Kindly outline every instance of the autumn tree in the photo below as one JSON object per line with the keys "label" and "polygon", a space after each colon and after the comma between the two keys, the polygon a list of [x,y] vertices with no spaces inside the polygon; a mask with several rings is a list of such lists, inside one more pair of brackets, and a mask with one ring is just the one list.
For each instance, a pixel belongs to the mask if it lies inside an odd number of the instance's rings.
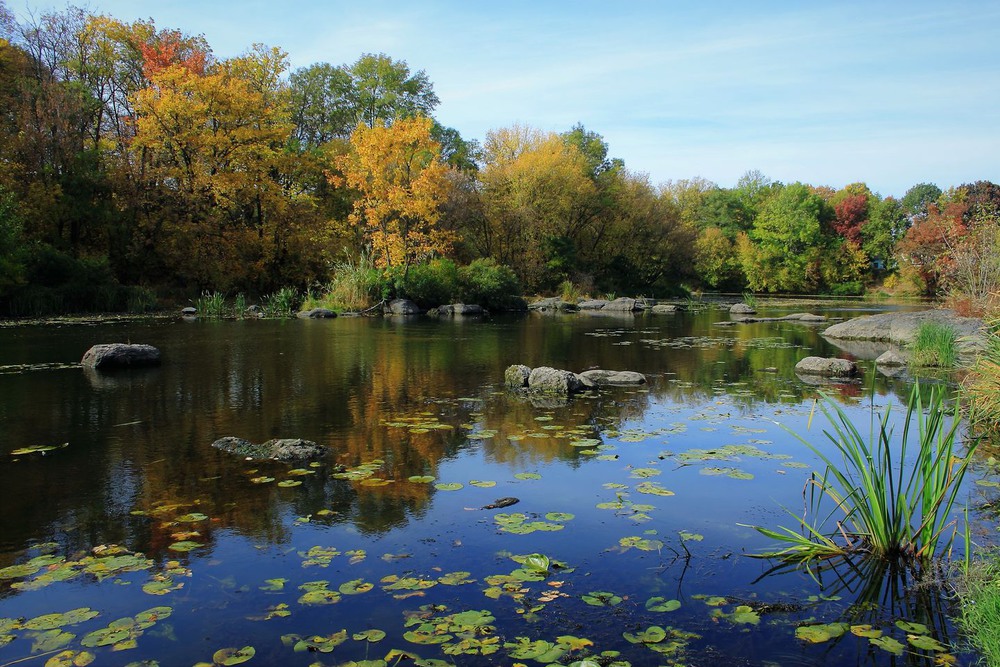
{"label": "autumn tree", "polygon": [[935,204],[929,204],[924,216],[916,218],[897,246],[897,256],[903,280],[919,293],[927,295],[936,295],[952,269],[951,249],[969,232],[963,219],[968,207],[962,202],[951,202],[940,208]]}
{"label": "autumn tree", "polygon": [[333,175],[334,184],[345,184],[359,193],[351,214],[351,223],[363,228],[371,255],[377,266],[385,268],[401,267],[405,274],[410,265],[449,251],[452,238],[438,226],[442,204],[446,201],[449,189],[448,168],[440,159],[440,146],[430,138],[432,121],[424,116],[398,120],[389,127],[379,120],[371,128],[361,122],[351,136],[352,152],[337,159],[336,163],[343,176]]}
{"label": "autumn tree", "polygon": [[469,240],[480,254],[515,268],[522,282],[531,289],[547,288],[566,278],[575,265],[580,218],[579,203],[592,200],[598,189],[590,174],[587,160],[578,148],[555,133],[545,133],[529,127],[517,125],[488,132],[484,145],[484,168],[479,172],[480,192],[483,203],[482,226],[468,231]]}

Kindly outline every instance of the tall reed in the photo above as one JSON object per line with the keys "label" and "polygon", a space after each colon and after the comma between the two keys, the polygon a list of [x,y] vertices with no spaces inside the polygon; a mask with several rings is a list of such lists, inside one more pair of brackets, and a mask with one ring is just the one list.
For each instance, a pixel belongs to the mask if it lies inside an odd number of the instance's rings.
{"label": "tall reed", "polygon": [[946,324],[928,321],[920,324],[914,341],[911,346],[911,364],[918,366],[933,366],[948,368],[955,366],[957,361],[956,332]]}
{"label": "tall reed", "polygon": [[822,474],[814,472],[805,485],[806,511],[794,528],[781,527],[778,531],[755,526],[760,533],[785,543],[785,547],[759,555],[808,563],[817,559],[862,554],[908,564],[924,564],[941,551],[949,552],[957,530],[957,520],[950,516],[975,449],[972,441],[960,455],[957,445],[960,421],[945,403],[942,389],[934,387],[925,403],[918,384],[911,391],[901,435],[896,439],[888,409],[876,423],[873,413],[870,434],[866,438],[841,408],[825,397],[821,409],[832,429],[824,432],[832,446],[832,453],[795,434],[826,465]]}

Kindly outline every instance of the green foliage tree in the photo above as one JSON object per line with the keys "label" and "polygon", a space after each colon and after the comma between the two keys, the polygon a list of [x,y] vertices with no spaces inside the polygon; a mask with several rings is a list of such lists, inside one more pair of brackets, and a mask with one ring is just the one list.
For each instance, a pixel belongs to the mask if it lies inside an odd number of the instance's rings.
{"label": "green foliage tree", "polygon": [[894,198],[888,197],[872,203],[868,220],[860,229],[862,248],[866,255],[875,265],[877,273],[886,273],[894,271],[897,266],[895,259],[896,245],[905,233],[908,226],[908,220],[901,202]]}
{"label": "green foliage tree", "polygon": [[821,284],[820,266],[826,249],[829,245],[828,228],[835,214],[829,204],[800,182],[782,188],[765,202],[749,234],[752,247],[741,246],[740,260],[751,288],[755,290],[808,292],[816,290]]}
{"label": "green foliage tree", "polygon": [[384,53],[374,54],[367,53],[361,56],[356,62],[344,69],[350,80],[348,101],[353,118],[352,128],[360,122],[372,128],[380,121],[385,124],[391,124],[395,119],[419,116],[431,116],[439,101],[432,84],[423,69],[412,74],[405,61],[394,60]]}
{"label": "green foliage tree", "polygon": [[936,202],[942,193],[941,189],[935,184],[927,183],[921,183],[913,186],[906,191],[901,202],[903,210],[911,219],[927,215],[928,206]]}

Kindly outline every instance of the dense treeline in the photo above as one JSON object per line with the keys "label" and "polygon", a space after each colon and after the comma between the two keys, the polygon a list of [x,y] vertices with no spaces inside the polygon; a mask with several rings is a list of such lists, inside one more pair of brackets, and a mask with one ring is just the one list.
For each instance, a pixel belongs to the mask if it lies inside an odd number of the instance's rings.
{"label": "dense treeline", "polygon": [[434,299],[483,297],[518,288],[530,293],[560,290],[665,295],[685,288],[856,294],[876,285],[917,294],[957,293],[978,307],[997,287],[999,185],[983,181],[943,191],[931,184],[915,185],[901,200],[873,193],[862,182],[835,189],[776,182],[750,171],[731,189],[698,179],[655,185],[611,156],[601,135],[580,125],[557,134],[517,125],[490,131],[480,144],[432,119],[439,101],[427,75],[383,54],[365,54],[349,65],[319,63],[290,72],[285,52],[256,44],[238,58],[217,58],[204,38],[157,27],[150,20],[127,23],[74,7],[19,23],[0,0],[0,308],[16,315],[56,310],[148,308],[155,294],[178,302],[207,291],[260,296],[284,287],[325,291],[336,304],[357,305],[395,293]]}

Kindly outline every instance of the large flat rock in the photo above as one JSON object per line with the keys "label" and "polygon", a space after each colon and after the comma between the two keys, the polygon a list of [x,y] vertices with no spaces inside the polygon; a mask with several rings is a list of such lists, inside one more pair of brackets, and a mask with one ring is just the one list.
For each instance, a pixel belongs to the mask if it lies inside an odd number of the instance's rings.
{"label": "large flat rock", "polygon": [[101,370],[123,368],[143,367],[156,366],[160,364],[160,351],[152,345],[143,344],[110,343],[94,345],[85,353],[81,361],[82,366]]}
{"label": "large flat rock", "polygon": [[983,321],[977,318],[961,317],[952,311],[944,308],[913,312],[890,312],[859,317],[832,325],[823,331],[823,336],[834,339],[883,341],[905,346],[913,342],[921,324],[925,322],[937,322],[950,327],[954,330],[958,339],[958,350],[969,352],[982,348],[985,344],[985,329]]}

